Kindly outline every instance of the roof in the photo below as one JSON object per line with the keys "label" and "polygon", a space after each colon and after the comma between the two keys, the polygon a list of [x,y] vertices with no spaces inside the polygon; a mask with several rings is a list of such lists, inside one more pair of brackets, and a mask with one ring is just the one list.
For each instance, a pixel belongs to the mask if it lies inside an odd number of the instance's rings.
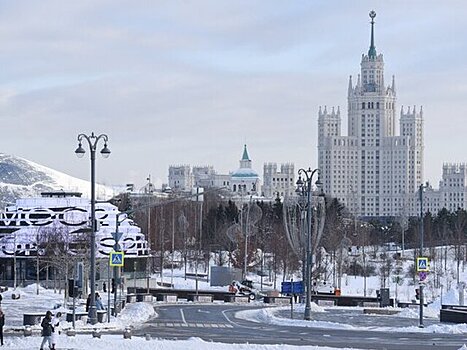
{"label": "roof", "polygon": [[251,177],[258,178],[259,176],[257,172],[250,168],[240,168],[230,175],[233,177],[240,177],[244,178],[247,177]]}
{"label": "roof", "polygon": [[247,145],[245,143],[244,148],[243,154],[242,156],[242,160],[250,160],[247,149]]}

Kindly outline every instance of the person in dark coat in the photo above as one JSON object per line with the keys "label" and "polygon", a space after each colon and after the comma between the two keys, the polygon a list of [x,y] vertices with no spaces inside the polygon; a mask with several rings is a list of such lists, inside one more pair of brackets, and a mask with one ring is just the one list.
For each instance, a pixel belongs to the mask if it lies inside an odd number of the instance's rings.
{"label": "person in dark coat", "polygon": [[51,311],[47,311],[46,314],[41,323],[42,330],[41,334],[43,338],[40,348],[42,350],[44,350],[44,346],[46,342],[48,342],[49,348],[53,350],[52,337],[53,327],[51,321],[52,323],[52,315]]}
{"label": "person in dark coat", "polygon": [[0,307],[0,343],[2,347],[4,345],[3,338],[3,329],[5,322],[5,315],[2,309]]}
{"label": "person in dark coat", "polygon": [[85,309],[87,313],[89,311],[91,299],[91,294],[89,294],[86,301],[86,309]]}

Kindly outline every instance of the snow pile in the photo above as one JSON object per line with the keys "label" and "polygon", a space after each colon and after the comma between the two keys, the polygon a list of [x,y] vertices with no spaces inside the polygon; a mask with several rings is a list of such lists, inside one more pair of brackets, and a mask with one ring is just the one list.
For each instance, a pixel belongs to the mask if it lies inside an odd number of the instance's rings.
{"label": "snow pile", "polygon": [[[277,317],[275,313],[285,310],[290,310],[290,307],[277,307],[273,308],[269,308],[252,310],[246,310],[237,312],[235,317],[253,322],[287,326],[308,327],[340,329],[355,329],[351,325],[332,322],[297,319],[292,319]],[[311,303],[311,308],[312,314],[315,313],[326,312],[325,310],[314,303]],[[303,312],[304,310],[304,305],[297,305],[294,311]]]}
{"label": "snow pile", "polygon": [[460,350],[467,350],[467,346],[465,343],[461,348],[457,349]]}
{"label": "snow pile", "polygon": [[[275,316],[276,313],[285,310],[290,310],[290,307],[286,306],[282,307],[278,307],[252,310],[246,310],[240,311],[236,313],[236,317],[258,323],[275,323],[277,319],[283,321],[283,318],[279,318]],[[317,313],[326,312],[323,308],[312,302],[310,306],[312,313]],[[296,304],[294,307],[294,311],[303,312],[305,307],[304,304]]]}
{"label": "snow pile", "polygon": [[126,325],[130,325],[140,323],[144,323],[156,314],[154,308],[150,303],[139,302],[137,303],[133,303],[127,304],[120,314],[118,321]]}
{"label": "snow pile", "polygon": [[450,289],[450,290],[441,297],[441,296],[433,301],[428,307],[434,309],[438,310],[438,314],[442,304],[447,305],[458,305],[459,303],[458,293],[459,293],[457,289]]}
{"label": "snow pile", "polygon": [[411,308],[405,308],[397,315],[400,317],[406,318],[415,319],[419,318],[419,313],[415,310]]}

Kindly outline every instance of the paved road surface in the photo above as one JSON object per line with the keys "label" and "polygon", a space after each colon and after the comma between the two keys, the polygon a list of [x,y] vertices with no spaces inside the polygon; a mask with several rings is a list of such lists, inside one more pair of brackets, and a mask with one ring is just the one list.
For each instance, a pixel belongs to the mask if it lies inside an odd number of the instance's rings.
{"label": "paved road surface", "polygon": [[335,347],[339,348],[350,347],[364,349],[399,350],[427,350],[431,349],[448,350],[458,350],[467,340],[467,335],[412,333],[392,333],[373,331],[367,331],[320,329],[308,327],[295,327],[261,324],[235,318],[235,312],[256,307],[249,305],[215,304],[204,305],[198,304],[189,305],[162,305],[155,307],[159,317],[148,321],[143,328],[136,331],[135,335],[143,335],[149,333],[153,337],[168,339],[186,339],[192,337],[199,337],[206,341],[230,343],[284,344],[301,345],[315,345]]}

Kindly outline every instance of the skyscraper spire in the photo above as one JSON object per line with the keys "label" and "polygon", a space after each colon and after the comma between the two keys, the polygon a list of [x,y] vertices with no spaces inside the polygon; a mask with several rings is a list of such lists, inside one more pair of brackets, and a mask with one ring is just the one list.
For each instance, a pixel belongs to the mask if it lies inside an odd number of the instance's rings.
{"label": "skyscraper spire", "polygon": [[374,18],[376,17],[376,13],[375,11],[371,11],[369,14],[369,15],[371,19],[371,38],[370,47],[368,53],[368,57],[371,59],[375,59],[376,57],[376,48],[374,44]]}

